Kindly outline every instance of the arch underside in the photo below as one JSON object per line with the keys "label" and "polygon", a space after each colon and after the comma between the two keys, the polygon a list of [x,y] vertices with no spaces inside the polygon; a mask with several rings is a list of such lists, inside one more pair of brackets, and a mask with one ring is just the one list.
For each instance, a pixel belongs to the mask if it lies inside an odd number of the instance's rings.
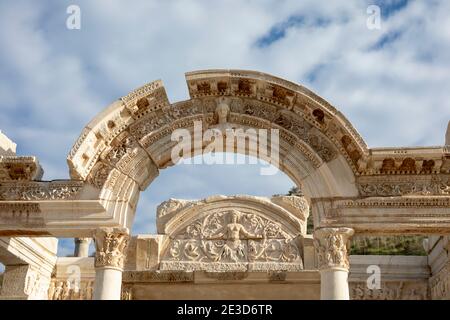
{"label": "arch underside", "polygon": [[[274,164],[297,184],[312,202],[315,227],[346,224],[358,230],[362,219],[382,222],[382,217],[375,213],[360,209],[364,206],[383,211],[383,200],[368,202],[372,198],[398,198],[398,206],[392,204],[389,210],[399,209],[413,197],[428,201],[428,205],[437,210],[429,217],[430,230],[450,214],[449,210],[440,204],[434,207],[431,197],[436,197],[445,202],[450,195],[450,156],[447,149],[441,147],[368,149],[362,138],[344,116],[328,103],[302,86],[263,73],[237,70],[212,70],[188,73],[186,77],[191,99],[170,104],[161,81],[152,82],[134,91],[112,104],[90,122],[83,131],[67,157],[72,180],[66,184],[77,182],[83,184],[77,190],[60,199],[38,198],[41,213],[51,207],[51,211],[62,210],[69,216],[81,210],[83,218],[66,223],[62,217],[42,218],[38,223],[49,226],[56,219],[55,230],[63,226],[72,233],[73,225],[86,223],[82,233],[89,233],[98,225],[131,227],[139,195],[158,175],[160,170],[172,166],[171,152],[176,143],[170,138],[175,130],[182,129],[194,136],[194,123],[202,123],[202,132],[223,124],[217,119],[217,110],[220,104],[227,104],[226,126],[244,130],[279,130],[279,145],[265,155],[259,152],[260,142],[250,138],[242,150],[233,142],[229,149],[270,161],[269,153],[279,150],[279,162]],[[379,232],[382,224],[367,224],[359,229],[365,232]],[[417,226],[417,218],[403,215],[396,225],[410,221]],[[192,148],[191,156],[203,152],[209,143],[203,142],[200,148]],[[6,192],[1,201],[19,201]],[[21,229],[27,229],[25,221],[22,216]],[[346,214],[356,211],[366,214]],[[424,210],[416,205],[414,211]],[[344,205],[335,201],[347,201]],[[91,222],[82,222],[89,218]]]}

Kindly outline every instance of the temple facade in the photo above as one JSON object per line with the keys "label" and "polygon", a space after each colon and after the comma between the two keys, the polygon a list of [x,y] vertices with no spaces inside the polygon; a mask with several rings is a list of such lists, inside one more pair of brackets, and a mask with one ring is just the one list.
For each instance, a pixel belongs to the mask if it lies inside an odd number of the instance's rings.
{"label": "temple facade", "polygon": [[[0,133],[0,261],[5,267],[1,282],[0,299],[17,299],[85,300],[94,299],[329,299],[449,299],[450,171],[450,150],[448,134],[444,146],[401,148],[397,147],[369,148],[350,122],[332,105],[302,86],[260,72],[237,70],[209,70],[186,73],[190,100],[170,103],[161,80],[154,81],[115,101],[86,125],[67,156],[70,180],[42,181],[43,171],[36,157],[15,155],[15,144]],[[140,192],[146,189],[159,174],[175,164],[174,154],[186,158],[211,151],[211,145],[204,137],[212,133],[226,133],[219,142],[233,152],[253,155],[269,162],[287,175],[302,191],[303,195],[260,197],[247,195],[225,196],[216,195],[200,200],[169,199],[161,204],[156,212],[157,234],[130,235]],[[423,242],[424,255],[351,255],[350,242],[360,236],[421,235],[427,237]],[[267,130],[278,133],[263,141],[249,136],[243,145],[230,135],[237,130],[260,132]],[[76,245],[74,257],[57,257],[57,238],[74,238]],[[175,131],[194,138],[181,145],[173,136]],[[95,243],[95,256],[87,256],[90,241]],[[312,219],[312,230],[307,229],[308,219]],[[199,133],[203,136],[200,144],[195,138]],[[269,152],[261,152],[270,145]]]}

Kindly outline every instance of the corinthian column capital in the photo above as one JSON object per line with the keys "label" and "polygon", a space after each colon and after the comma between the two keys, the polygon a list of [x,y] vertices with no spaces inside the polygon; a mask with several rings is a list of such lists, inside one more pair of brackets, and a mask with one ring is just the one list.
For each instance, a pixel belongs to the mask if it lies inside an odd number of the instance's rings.
{"label": "corinthian column capital", "polygon": [[354,232],[354,230],[350,228],[341,227],[339,228],[322,228],[314,231],[314,244],[318,259],[318,266],[319,270],[332,269],[342,269],[349,270],[348,247],[349,241]]}
{"label": "corinthian column capital", "polygon": [[123,270],[125,255],[125,251],[128,244],[129,235],[126,229],[116,228],[103,228],[97,230],[94,236],[96,246],[95,263],[95,268],[109,268]]}

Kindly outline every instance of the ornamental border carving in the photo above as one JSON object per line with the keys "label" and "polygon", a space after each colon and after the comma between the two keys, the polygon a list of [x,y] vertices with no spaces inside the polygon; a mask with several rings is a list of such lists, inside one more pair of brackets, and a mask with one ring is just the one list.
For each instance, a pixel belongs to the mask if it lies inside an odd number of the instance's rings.
{"label": "ornamental border carving", "polygon": [[0,200],[6,201],[21,200],[25,201],[46,200],[69,200],[76,199],[84,185],[84,181],[77,181],[70,180],[66,181],[34,182],[10,182],[0,181]]}

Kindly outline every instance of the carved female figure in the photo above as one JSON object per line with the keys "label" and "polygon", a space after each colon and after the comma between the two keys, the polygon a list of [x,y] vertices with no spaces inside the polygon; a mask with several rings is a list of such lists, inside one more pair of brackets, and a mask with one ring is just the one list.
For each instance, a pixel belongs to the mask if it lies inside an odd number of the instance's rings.
{"label": "carved female figure", "polygon": [[215,260],[218,261],[224,258],[228,258],[235,262],[241,259],[246,259],[246,254],[244,245],[241,241],[241,234],[247,238],[262,238],[262,235],[255,235],[247,231],[245,227],[238,222],[240,214],[237,210],[232,210],[227,213],[230,218],[229,222],[221,231],[216,234],[211,236],[211,239],[227,239],[226,243],[224,244]]}

